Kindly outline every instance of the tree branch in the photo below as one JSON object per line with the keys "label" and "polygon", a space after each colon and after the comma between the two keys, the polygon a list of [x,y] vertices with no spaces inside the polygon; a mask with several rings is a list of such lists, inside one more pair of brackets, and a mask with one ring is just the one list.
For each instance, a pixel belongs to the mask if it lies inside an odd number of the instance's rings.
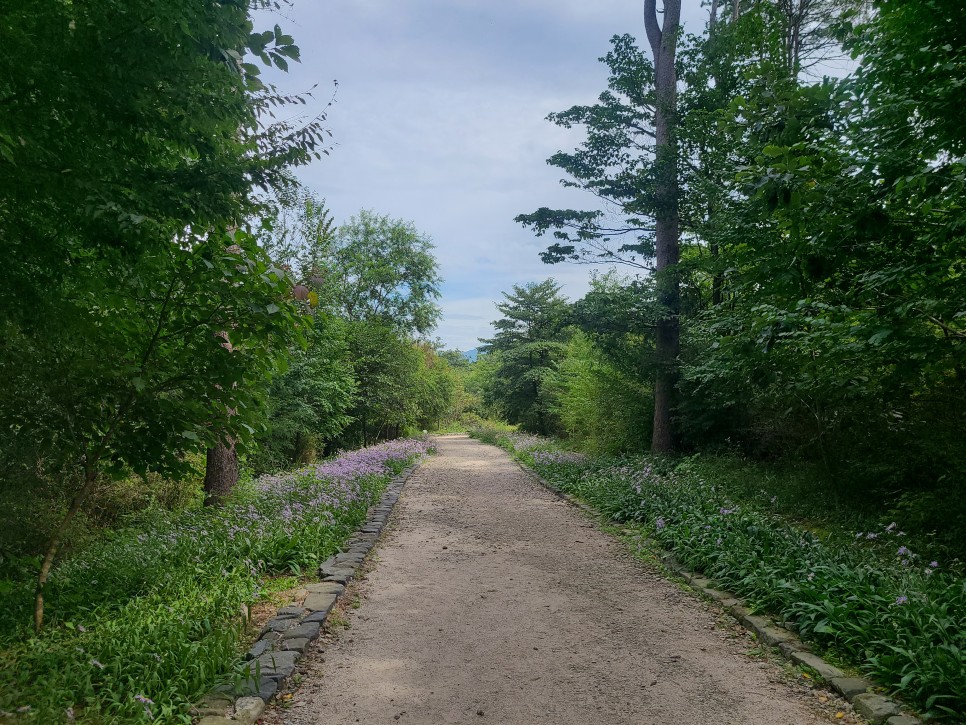
{"label": "tree branch", "polygon": [[656,0],[644,0],[644,18],[646,33],[652,49],[656,49],[660,47],[662,39],[662,32],[658,24],[656,4]]}

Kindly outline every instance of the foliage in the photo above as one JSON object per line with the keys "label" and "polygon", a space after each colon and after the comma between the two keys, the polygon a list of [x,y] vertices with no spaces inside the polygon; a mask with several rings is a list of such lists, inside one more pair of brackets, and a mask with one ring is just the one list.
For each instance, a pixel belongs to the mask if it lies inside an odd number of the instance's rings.
{"label": "foliage", "polygon": [[250,439],[253,408],[283,349],[298,336],[299,310],[288,300],[291,284],[237,224],[257,206],[257,190],[285,186],[289,169],[319,155],[322,116],[301,124],[271,121],[269,111],[305,100],[281,95],[258,79],[258,67],[242,60],[249,51],[282,70],[300,55],[292,39],[280,29],[254,33],[248,3],[198,4],[138,1],[84,6],[46,1],[11,8],[0,28],[0,40],[7,51],[0,72],[0,248],[9,262],[0,272],[0,373],[9,383],[0,394],[0,416],[6,428],[2,450],[23,470],[33,468],[72,483],[76,493],[60,527],[54,531],[38,579],[36,628],[43,626],[43,584],[66,529],[100,475],[149,470],[164,474],[183,468],[184,454],[225,439]]}
{"label": "foliage", "polygon": [[408,339],[400,337],[392,328],[370,322],[356,321],[348,325],[348,351],[359,391],[349,412],[353,422],[345,431],[340,440],[348,444],[366,444],[370,441],[394,437],[406,426],[415,423],[419,413],[418,398],[422,357],[418,348]]}
{"label": "foliage", "polygon": [[348,326],[340,319],[321,313],[316,315],[306,348],[293,350],[288,369],[273,380],[268,390],[262,430],[256,435],[257,451],[247,459],[249,466],[256,472],[275,471],[313,462],[330,441],[337,438],[353,420],[349,412],[358,395],[359,383],[349,355]]}
{"label": "foliage", "polygon": [[440,279],[430,240],[410,223],[364,210],[337,229],[332,252],[331,269],[328,285],[333,303],[342,315],[352,321],[364,320],[395,328],[405,332],[423,334],[434,328],[441,312],[435,301],[439,296]]}
{"label": "foliage", "polygon": [[437,265],[429,240],[410,223],[365,211],[337,228],[323,200],[305,190],[277,195],[260,240],[278,264],[289,268],[299,283],[295,291],[311,304],[316,304],[313,329],[304,352],[293,350],[294,363],[290,371],[273,383],[269,396],[267,433],[260,437],[261,449],[252,460],[256,470],[273,470],[310,461],[320,452],[338,445],[354,446],[396,436],[408,428],[435,428],[449,409],[455,384],[447,363],[439,359],[431,346],[410,339],[431,329],[440,315]]}
{"label": "foliage", "polygon": [[264,203],[257,232],[259,242],[276,264],[287,266],[300,283],[311,288],[325,289],[325,271],[330,266],[336,228],[335,221],[324,200],[305,186],[283,187]]}
{"label": "foliage", "polygon": [[794,623],[802,637],[835,651],[936,717],[955,717],[966,705],[966,683],[961,655],[966,644],[966,580],[947,571],[945,565],[910,551],[909,538],[894,522],[858,533],[850,540],[816,535],[791,525],[775,511],[774,501],[737,500],[706,474],[714,474],[714,467],[651,458],[623,459],[573,457],[549,439],[521,439],[513,434],[492,435],[487,437],[502,445],[560,489],[580,497],[612,519],[640,523],[661,546],[674,552],[685,564],[714,578],[726,589],[744,597],[753,608],[773,613],[780,620]]}
{"label": "foliage", "polygon": [[560,427],[571,443],[580,449],[597,454],[615,454],[640,450],[641,441],[649,439],[653,405],[649,388],[637,379],[622,372],[610,363],[593,345],[587,336],[579,332],[572,337],[558,366],[556,374],[548,383],[553,410],[560,421]]}
{"label": "foliage", "polygon": [[460,350],[443,350],[437,352],[437,357],[445,364],[441,374],[446,376],[448,392],[447,406],[437,421],[436,431],[458,432],[466,430],[467,426],[484,418],[481,397],[475,386],[475,378],[480,369],[478,357],[476,362],[471,363]]}
{"label": "foliage", "polygon": [[494,338],[485,341],[481,348],[484,353],[497,353],[497,368],[487,393],[506,419],[527,429],[546,434],[555,428],[547,386],[564,348],[567,302],[560,294],[560,286],[552,278],[540,283],[529,283],[522,287],[515,284],[511,293],[504,293],[504,302],[497,304],[497,309],[505,316],[492,324],[496,330]]}
{"label": "foliage", "polygon": [[[282,272],[268,264],[247,236],[237,231],[230,239],[211,234],[205,239],[187,239],[141,258],[136,268],[104,262],[87,266],[93,276],[70,283],[75,306],[40,336],[20,326],[7,325],[0,355],[0,369],[8,383],[0,397],[0,408],[15,437],[29,440],[54,467],[77,465],[78,456],[91,468],[105,461],[116,471],[177,470],[183,465],[182,452],[216,440],[227,428],[248,439],[260,391],[246,382],[250,376],[265,377],[276,367],[276,348],[291,340],[298,312],[284,300],[291,287]],[[37,367],[30,360],[49,360],[48,365]]]}
{"label": "foliage", "polygon": [[[938,535],[964,528],[961,506],[945,511],[934,503],[946,496],[959,501],[966,478],[966,367],[962,320],[966,312],[962,260],[966,260],[963,157],[966,140],[956,112],[963,103],[963,43],[956,2],[880,0],[868,10],[835,0],[801,4],[773,1],[712,5],[723,12],[701,32],[680,38],[678,132],[682,231],[681,370],[673,419],[678,441],[691,450],[737,450],[757,458],[816,463],[856,501],[865,496],[882,511],[901,506]],[[551,115],[552,123],[586,132],[576,150],[556,153],[549,161],[565,173],[564,185],[586,191],[605,204],[582,211],[541,209],[516,221],[556,240],[543,255],[546,262],[621,263],[644,270],[641,279],[601,278],[574,307],[573,318],[608,363],[640,384],[655,379],[655,324],[665,312],[654,290],[661,280],[649,273],[656,203],[654,64],[629,35],[615,37],[605,58],[609,85],[596,102]],[[841,42],[859,65],[845,79],[814,78],[819,61],[842,54]],[[595,421],[569,431],[580,440],[601,424]]]}
{"label": "foliage", "polygon": [[459,379],[450,364],[449,360],[442,355],[430,344],[422,343],[416,347],[422,355],[421,371],[419,375],[420,387],[417,403],[419,414],[416,424],[425,430],[438,429],[443,421],[458,416],[456,397],[460,386]]}
{"label": "foliage", "polygon": [[31,716],[46,722],[63,721],[68,707],[81,722],[129,722],[158,719],[168,722],[191,722],[187,712],[192,702],[220,679],[231,678],[243,625],[238,618],[241,604],[257,601],[266,577],[276,573],[306,574],[337,549],[361,522],[391,476],[429,449],[424,441],[397,441],[350,453],[290,473],[259,478],[224,507],[199,509],[174,515],[157,510],[55,567],[50,586],[53,618],[44,637],[32,637],[25,627],[32,590],[30,581],[7,582],[0,594],[3,636],[0,654],[0,709],[10,711],[29,706]]}

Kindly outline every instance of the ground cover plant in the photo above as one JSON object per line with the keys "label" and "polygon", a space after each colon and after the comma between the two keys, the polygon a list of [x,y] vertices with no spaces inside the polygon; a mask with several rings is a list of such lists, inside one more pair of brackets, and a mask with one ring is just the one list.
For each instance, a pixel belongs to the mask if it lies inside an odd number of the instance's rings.
{"label": "ground cover plant", "polygon": [[0,594],[0,712],[29,722],[191,722],[187,711],[194,700],[218,682],[231,680],[244,627],[241,608],[260,599],[267,577],[279,574],[306,575],[335,551],[364,520],[368,507],[377,501],[391,477],[430,449],[428,442],[410,439],[393,441],[338,455],[328,460],[287,473],[263,476],[238,490],[225,506],[172,514],[160,510],[67,559],[55,568],[50,582],[48,628],[38,637],[29,628],[32,581],[9,582]]}
{"label": "ground cover plant", "polygon": [[777,511],[777,501],[741,499],[715,482],[710,469],[686,458],[677,462],[652,458],[596,458],[565,450],[551,439],[482,426],[472,433],[483,441],[502,446],[562,491],[575,495],[615,521],[640,523],[650,536],[689,567],[707,574],[724,588],[743,597],[752,608],[773,614],[778,620],[793,623],[803,639],[815,643],[868,674],[933,717],[954,719],[966,710],[966,580],[946,563],[913,551],[910,537],[896,521],[850,534],[850,542],[831,534],[819,535],[793,525]]}

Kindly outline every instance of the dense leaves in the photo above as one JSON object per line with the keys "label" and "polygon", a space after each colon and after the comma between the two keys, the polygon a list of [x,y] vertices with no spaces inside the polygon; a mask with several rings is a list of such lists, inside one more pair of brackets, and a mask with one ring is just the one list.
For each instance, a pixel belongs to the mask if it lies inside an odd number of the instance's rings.
{"label": "dense leaves", "polygon": [[[955,3],[884,0],[865,13],[840,2],[719,3],[704,32],[681,37],[677,131],[682,239],[680,315],[682,342],[674,421],[678,441],[683,449],[734,447],[761,458],[792,457],[815,461],[856,496],[868,495],[878,506],[931,507],[918,513],[950,543],[964,531],[962,507],[953,513],[932,506],[939,497],[962,500],[966,454],[966,346],[962,321],[966,313],[963,130],[956,111],[963,105],[963,44]],[[612,50],[602,60],[609,70],[608,89],[593,103],[550,115],[551,122],[587,133],[579,148],[548,159],[565,173],[564,185],[584,190],[607,203],[584,211],[543,209],[517,218],[523,225],[556,237],[544,260],[629,265],[640,277],[600,279],[574,309],[574,318],[595,345],[571,371],[602,354],[607,363],[645,385],[659,371],[655,328],[670,309],[659,295],[661,276],[653,274],[657,164],[654,63],[630,35],[614,37]],[[844,78],[815,78],[823,62],[851,51],[856,70]],[[571,383],[555,388],[560,401],[567,401]],[[586,427],[600,428],[601,420],[590,417]]]}

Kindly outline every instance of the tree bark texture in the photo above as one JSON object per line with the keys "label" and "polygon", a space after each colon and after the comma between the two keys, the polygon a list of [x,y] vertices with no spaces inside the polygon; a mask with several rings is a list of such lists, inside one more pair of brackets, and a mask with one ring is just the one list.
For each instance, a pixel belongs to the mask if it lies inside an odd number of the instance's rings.
{"label": "tree bark texture", "polygon": [[219,442],[215,447],[207,449],[205,476],[204,480],[205,506],[221,504],[233,489],[239,479],[239,467],[235,440],[230,438],[223,442]]}
{"label": "tree bark texture", "polygon": [[657,368],[654,391],[654,415],[651,450],[656,453],[667,453],[674,449],[672,414],[677,380],[680,339],[679,323],[680,287],[678,265],[680,258],[679,235],[679,206],[678,147],[675,130],[677,94],[675,65],[676,45],[680,22],[681,0],[665,0],[663,21],[660,25],[655,0],[645,0],[645,25],[655,64],[655,97],[656,235],[656,272],[657,298],[664,311],[656,326],[656,352]]}

